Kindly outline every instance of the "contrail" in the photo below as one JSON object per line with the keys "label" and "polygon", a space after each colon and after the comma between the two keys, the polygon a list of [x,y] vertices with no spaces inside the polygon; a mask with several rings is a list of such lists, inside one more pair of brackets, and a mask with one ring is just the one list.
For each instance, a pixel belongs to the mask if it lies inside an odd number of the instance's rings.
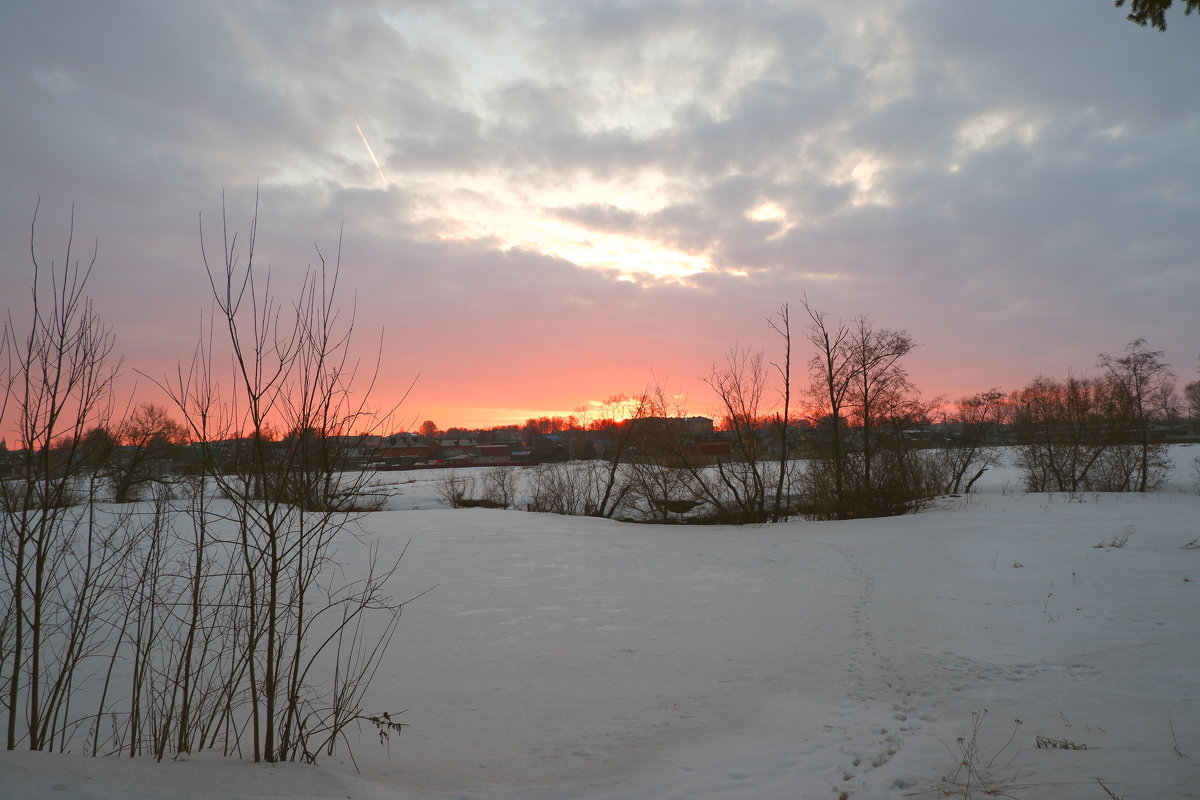
{"label": "contrail", "polygon": [[385,189],[390,187],[390,183],[384,174],[379,162],[376,157],[365,135],[358,122],[355,120],[355,127],[367,151],[370,158],[377,170]]}

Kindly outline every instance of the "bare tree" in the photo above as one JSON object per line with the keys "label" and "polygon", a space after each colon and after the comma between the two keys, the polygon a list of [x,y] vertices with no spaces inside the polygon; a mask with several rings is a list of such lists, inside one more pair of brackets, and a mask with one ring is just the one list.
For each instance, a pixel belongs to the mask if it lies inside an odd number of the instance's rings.
{"label": "bare tree", "polygon": [[[811,382],[810,393],[820,418],[816,420],[818,433],[828,430],[828,451],[818,455],[828,459],[828,469],[820,468],[819,464],[810,465],[808,476],[809,481],[818,480],[823,486],[819,493],[823,498],[832,494],[833,503],[832,516],[837,519],[848,518],[845,502],[846,488],[846,461],[844,432],[850,387],[855,375],[849,347],[851,330],[844,322],[835,326],[828,322],[825,313],[815,310],[805,297],[802,302],[809,319],[806,331],[807,340],[817,349],[809,364]],[[815,486],[809,486],[810,503],[818,499],[813,497]]]}
{"label": "bare tree", "polygon": [[[319,268],[308,272],[293,303],[280,303],[255,263],[256,213],[243,258],[236,236],[223,224],[220,262],[209,261],[202,229],[202,252],[214,297],[213,323],[202,339],[191,369],[164,383],[194,436],[240,432],[238,444],[202,439],[200,448],[224,449],[232,473],[210,466],[208,477],[230,503],[225,522],[237,532],[234,538],[211,543],[229,561],[227,569],[236,576],[239,620],[233,631],[239,656],[230,673],[229,703],[243,703],[245,712],[254,760],[290,760],[314,757],[318,741],[331,745],[359,713],[358,704],[383,653],[402,607],[388,597],[384,587],[398,564],[380,565],[371,554],[369,575],[355,582],[336,582],[335,542],[361,511],[366,474],[346,469],[355,444],[379,423],[366,407],[374,373],[362,383],[352,351],[353,315],[343,316],[335,299],[341,258],[328,263],[318,250]],[[220,382],[214,368],[213,329],[223,330],[232,368],[224,394],[211,392]],[[371,614],[383,614],[382,637],[375,642],[362,637],[361,624]],[[325,657],[335,657],[338,667],[320,683],[312,667]]]}
{"label": "bare tree", "polygon": [[946,474],[945,491],[950,494],[969,493],[977,480],[990,468],[1000,462],[999,447],[999,430],[1005,419],[1007,410],[1006,394],[997,387],[959,400],[953,415],[944,419],[944,440],[940,454]]}
{"label": "bare tree", "polygon": [[1184,398],[1189,416],[1195,420],[1200,420],[1200,380],[1196,380],[1185,384],[1183,391]]}
{"label": "bare tree", "polygon": [[789,454],[789,431],[792,423],[791,416],[791,384],[792,336],[789,304],[785,302],[780,304],[774,316],[768,319],[768,326],[783,339],[784,353],[781,362],[772,364],[779,374],[782,382],[781,395],[782,409],[773,415],[773,421],[777,434],[779,450],[779,461],[772,507],[772,521],[779,522],[784,514],[783,502],[785,485],[789,472],[788,466]]}
{"label": "bare tree", "polygon": [[818,518],[890,515],[913,510],[933,496],[937,470],[930,460],[907,445],[905,428],[926,422],[929,410],[909,381],[902,361],[916,345],[907,332],[875,328],[866,317],[833,326],[805,301],[810,322],[806,335],[817,351],[810,364],[811,394],[814,401],[814,437],[819,450],[804,474],[809,514]]}
{"label": "bare tree", "polygon": [[1154,421],[1168,416],[1175,378],[1161,351],[1148,351],[1145,338],[1138,338],[1127,345],[1124,357],[1116,357],[1106,353],[1099,354],[1099,364],[1118,389],[1122,407],[1122,414],[1136,441],[1140,457],[1135,479],[1136,491],[1144,492],[1151,487],[1152,462],[1167,463],[1163,452],[1165,445],[1157,445],[1151,442],[1151,428]]}
{"label": "bare tree", "polygon": [[729,504],[736,510],[736,521],[742,524],[767,521],[767,488],[771,481],[767,465],[763,462],[760,432],[768,415],[763,398],[769,384],[763,352],[734,347],[728,351],[724,364],[714,365],[706,382],[712,388],[720,404],[724,432],[732,447],[732,456],[728,459],[718,459],[715,468],[718,487],[708,493],[715,498],[723,494],[727,495]]}
{"label": "bare tree", "polygon": [[1051,491],[1077,492],[1092,489],[1092,470],[1108,450],[1117,444],[1118,438],[1113,429],[1113,421],[1120,419],[1123,400],[1111,382],[1086,377],[1070,376],[1064,382],[1042,376],[1035,379],[1013,395],[1011,402],[1015,432],[1018,441],[1017,462],[1024,474],[1027,490],[1032,492]]}
{"label": "bare tree", "polygon": [[661,382],[657,381],[636,398],[636,405],[620,425],[625,452],[610,516],[620,515],[623,519],[654,522],[667,522],[684,505],[689,511],[701,502],[695,498],[697,493],[704,491],[697,476],[698,467],[690,461],[686,443],[689,439],[686,407],[679,397],[667,391]]}
{"label": "bare tree", "polygon": [[885,420],[908,417],[911,410],[910,402],[914,393],[901,361],[916,346],[908,332],[874,328],[868,319],[861,317],[852,325],[847,344],[850,368],[853,375],[847,396],[861,435],[861,490],[869,506],[877,487],[872,473],[879,444],[876,440]]}
{"label": "bare tree", "polygon": [[142,403],[125,419],[118,424],[113,439],[121,449],[111,452],[102,471],[111,484],[114,502],[125,503],[139,498],[139,490],[146,485],[161,478],[166,468],[162,462],[171,459],[177,459],[187,441],[187,431],[177,422],[171,418],[166,408],[150,403]]}
{"label": "bare tree", "polygon": [[[239,633],[249,628],[246,586],[238,557],[236,537],[230,538],[225,528],[229,515],[214,505],[210,487],[221,486],[228,462],[224,446],[233,433],[231,416],[213,365],[215,328],[211,311],[202,324],[197,346],[186,369],[181,364],[174,378],[159,383],[183,414],[184,423],[199,460],[190,491],[180,510],[169,573],[177,579],[159,589],[163,604],[178,611],[171,616],[178,621],[173,633],[167,636],[161,669],[152,679],[170,690],[156,692],[162,701],[150,711],[158,722],[153,741],[155,757],[219,746],[227,754],[238,751],[236,714],[242,697],[246,666]],[[99,726],[105,705],[102,697],[95,720],[93,755],[99,743]],[[129,736],[133,748],[139,744]]]}
{"label": "bare tree", "polygon": [[604,432],[609,439],[604,452],[605,467],[599,476],[599,488],[594,502],[589,503],[588,513],[595,516],[611,518],[622,508],[629,486],[623,479],[624,465],[628,462],[631,452],[637,445],[637,434],[644,430],[643,421],[654,416],[662,404],[655,404],[652,392],[648,389],[634,399],[621,394],[608,397],[600,409],[598,418],[591,423],[591,430]]}
{"label": "bare tree", "polygon": [[0,549],[4,571],[0,577],[0,631],[0,681],[4,686],[7,749],[23,744],[33,750],[54,748],[73,689],[75,669],[87,654],[97,633],[99,574],[108,567],[101,551],[115,543],[86,506],[76,506],[91,485],[84,479],[81,452],[85,431],[106,424],[116,367],[112,358],[114,336],[96,313],[85,289],[96,259],[96,248],[84,266],[74,254],[74,213],[73,208],[62,265],[43,266],[37,254],[37,209],[29,234],[33,274],[29,315],[23,329],[10,312],[2,327],[7,359],[0,380],[5,393],[0,409],[0,424],[17,429],[23,452],[17,479],[0,481]]}
{"label": "bare tree", "polygon": [[[382,563],[374,549],[367,554],[367,575],[346,580],[334,553],[343,531],[354,524],[366,475],[343,469],[371,421],[349,352],[353,320],[340,319],[335,301],[337,264],[309,273],[295,302],[282,305],[253,268],[253,234],[246,264],[237,258],[236,237],[225,236],[223,270],[209,269],[215,300],[191,364],[161,383],[181,412],[202,464],[189,497],[180,503],[160,491],[148,502],[117,509],[98,507],[96,486],[113,478],[123,499],[145,478],[144,459],[184,437],[162,408],[143,406],[122,424],[110,424],[113,336],[97,317],[84,291],[90,271],[71,257],[72,226],[63,267],[42,268],[32,242],[34,277],[29,325],[23,331],[10,312],[0,335],[0,424],[17,428],[23,441],[17,475],[0,482],[0,681],[7,747],[65,750],[80,743],[91,752],[164,755],[210,746],[237,753],[248,735],[256,759],[308,759],[331,749],[361,712],[364,694],[391,638],[402,606],[387,594],[386,583],[399,562]],[[225,330],[234,373],[223,385],[215,367],[214,333]],[[94,711],[80,713],[76,696],[85,663],[98,683]],[[366,620],[382,614],[383,621],[367,636]],[[120,463],[112,459],[119,440],[126,449]],[[211,485],[226,499],[214,501]]]}

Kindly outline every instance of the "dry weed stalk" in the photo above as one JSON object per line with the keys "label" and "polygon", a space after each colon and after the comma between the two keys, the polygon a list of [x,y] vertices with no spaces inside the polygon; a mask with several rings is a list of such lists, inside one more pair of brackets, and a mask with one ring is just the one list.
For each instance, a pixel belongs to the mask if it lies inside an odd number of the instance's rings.
{"label": "dry weed stalk", "polygon": [[980,797],[999,797],[1018,798],[1013,792],[1029,788],[1038,784],[1020,782],[1024,776],[1012,770],[1012,758],[1003,767],[1003,772],[998,775],[993,771],[993,766],[1014,740],[1018,729],[1023,723],[1018,719],[1013,719],[1013,727],[1007,742],[985,761],[979,749],[978,737],[988,712],[984,710],[972,713],[972,723],[970,736],[957,738],[958,753],[947,747],[958,760],[953,770],[942,776],[940,783],[931,790],[909,796],[933,794],[943,797],[958,796],[965,798]]}
{"label": "dry weed stalk", "polygon": [[1173,741],[1173,752],[1180,758],[1187,758],[1186,754],[1181,749],[1178,742],[1171,717],[1170,712],[1168,714],[1168,723]]}

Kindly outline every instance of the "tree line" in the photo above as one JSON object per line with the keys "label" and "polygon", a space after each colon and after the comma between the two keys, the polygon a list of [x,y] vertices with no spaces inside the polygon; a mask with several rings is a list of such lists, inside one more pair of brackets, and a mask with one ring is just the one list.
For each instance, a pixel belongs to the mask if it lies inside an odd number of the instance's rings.
{"label": "tree line", "polygon": [[[1193,424],[1200,422],[1200,380],[1187,384],[1180,398],[1170,364],[1141,337],[1117,354],[1100,353],[1094,374],[1035,378],[1018,390],[989,389],[950,403],[924,399],[908,377],[904,361],[917,345],[908,332],[879,326],[866,317],[836,322],[804,299],[798,324],[785,302],[766,321],[778,338],[778,358],[770,361],[763,350],[732,347],[704,380],[717,400],[717,432],[698,436],[681,401],[659,384],[632,398],[612,398],[621,413],[554,430],[603,434],[597,461],[575,466],[546,464],[535,468],[521,504],[512,477],[446,477],[441,496],[450,505],[516,505],[531,510],[658,522],[763,523],[798,517],[834,520],[902,514],[925,508],[939,496],[969,492],[982,475],[1010,453],[1028,491],[1155,491],[1171,469],[1164,430],[1189,413]],[[795,345],[808,345],[810,355],[794,378],[793,353]]]}

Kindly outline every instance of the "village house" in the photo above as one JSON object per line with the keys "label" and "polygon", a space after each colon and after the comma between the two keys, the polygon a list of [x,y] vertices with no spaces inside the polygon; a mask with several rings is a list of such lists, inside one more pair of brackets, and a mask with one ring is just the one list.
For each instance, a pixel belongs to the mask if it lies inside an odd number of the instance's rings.
{"label": "village house", "polygon": [[410,465],[433,458],[435,454],[435,445],[431,442],[423,439],[415,434],[407,433],[399,433],[384,437],[376,451],[376,458],[380,464],[389,465]]}

